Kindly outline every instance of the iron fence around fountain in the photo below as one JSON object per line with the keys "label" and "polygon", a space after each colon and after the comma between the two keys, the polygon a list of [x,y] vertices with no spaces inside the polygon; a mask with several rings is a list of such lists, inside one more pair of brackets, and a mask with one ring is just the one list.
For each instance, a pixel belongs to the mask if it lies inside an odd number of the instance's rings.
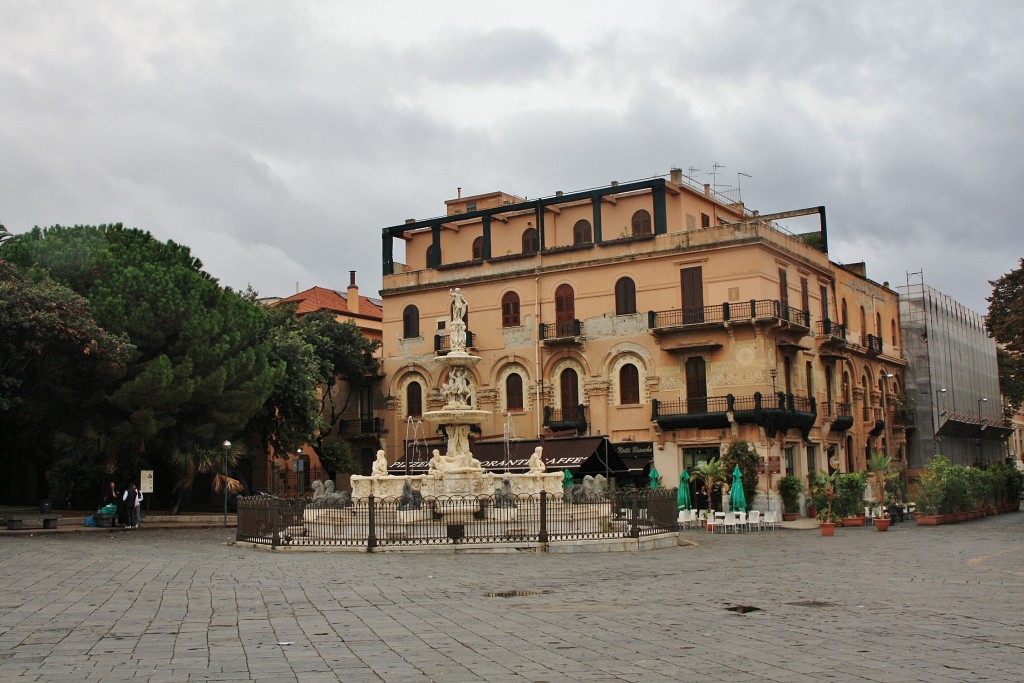
{"label": "iron fence around fountain", "polygon": [[270,546],[375,548],[393,546],[468,546],[543,545],[547,543],[644,537],[676,530],[676,489],[642,490],[620,490],[594,494],[577,485],[560,494],[506,494],[500,497],[472,495],[440,497],[415,504],[403,499],[372,497],[344,506],[298,497],[255,496],[238,498],[237,541]]}

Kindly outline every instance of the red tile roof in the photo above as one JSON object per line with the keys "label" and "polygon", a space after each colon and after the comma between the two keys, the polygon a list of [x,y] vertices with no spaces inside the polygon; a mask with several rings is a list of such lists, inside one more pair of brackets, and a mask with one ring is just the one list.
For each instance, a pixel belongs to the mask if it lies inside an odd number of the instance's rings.
{"label": "red tile roof", "polygon": [[338,291],[321,287],[314,287],[278,301],[274,305],[293,303],[297,304],[295,309],[296,315],[302,315],[321,310],[325,310],[343,314],[356,313],[360,315],[381,320],[382,316],[382,304],[379,300],[366,297],[360,295],[358,310],[353,312],[349,309],[347,301],[348,297],[347,292]]}

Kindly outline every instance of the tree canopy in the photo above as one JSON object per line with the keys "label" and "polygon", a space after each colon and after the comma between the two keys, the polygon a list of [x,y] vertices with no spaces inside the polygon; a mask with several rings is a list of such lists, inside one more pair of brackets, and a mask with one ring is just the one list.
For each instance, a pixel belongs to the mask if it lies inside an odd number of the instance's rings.
{"label": "tree canopy", "polygon": [[122,372],[105,379],[102,406],[77,424],[77,436],[92,435],[101,440],[105,456],[134,472],[142,458],[170,463],[181,454],[211,447],[241,431],[285,374],[285,363],[272,359],[270,343],[265,339],[266,311],[251,300],[219,284],[185,246],[156,240],[148,232],[114,225],[37,228],[4,243],[2,255],[19,267],[39,270],[87,300],[96,324],[117,339],[130,341],[134,348]]}
{"label": "tree canopy", "polygon": [[986,299],[990,304],[986,324],[989,332],[1001,347],[998,351],[1000,389],[1004,398],[1004,411],[1011,413],[1019,410],[1024,403],[1024,257],[1020,261],[1020,267],[989,283],[993,286],[992,295]]}

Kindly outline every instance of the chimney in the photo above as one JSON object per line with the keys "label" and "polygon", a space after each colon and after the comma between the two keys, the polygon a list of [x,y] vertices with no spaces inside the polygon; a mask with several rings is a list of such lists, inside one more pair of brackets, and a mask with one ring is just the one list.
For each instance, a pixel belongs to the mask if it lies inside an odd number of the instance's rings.
{"label": "chimney", "polygon": [[679,185],[683,185],[683,174],[682,169],[676,168],[672,168],[670,171],[670,181],[674,184]]}
{"label": "chimney", "polygon": [[348,272],[350,273],[350,282],[347,291],[347,305],[350,312],[359,312],[359,291],[356,282],[356,271],[353,270]]}

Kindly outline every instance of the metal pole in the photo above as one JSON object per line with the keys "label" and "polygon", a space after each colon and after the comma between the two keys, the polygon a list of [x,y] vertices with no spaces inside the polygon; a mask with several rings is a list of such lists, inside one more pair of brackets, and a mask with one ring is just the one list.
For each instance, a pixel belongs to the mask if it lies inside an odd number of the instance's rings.
{"label": "metal pole", "polygon": [[226,529],[227,526],[228,487],[227,484],[227,456],[231,446],[231,442],[226,440],[222,443],[223,455],[222,484],[223,488],[223,524]]}

